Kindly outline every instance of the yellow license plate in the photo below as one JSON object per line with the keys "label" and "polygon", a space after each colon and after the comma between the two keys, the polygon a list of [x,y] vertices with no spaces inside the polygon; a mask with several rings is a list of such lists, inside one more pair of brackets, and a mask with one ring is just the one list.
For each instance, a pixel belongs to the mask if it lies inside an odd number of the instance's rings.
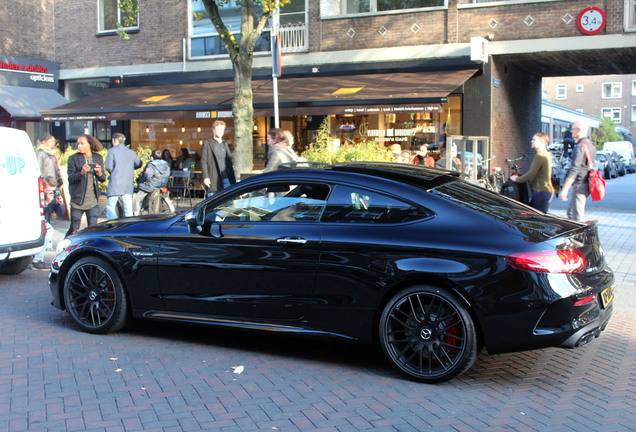
{"label": "yellow license plate", "polygon": [[614,296],[612,287],[607,288],[601,292],[602,303],[604,308],[606,308],[612,303]]}

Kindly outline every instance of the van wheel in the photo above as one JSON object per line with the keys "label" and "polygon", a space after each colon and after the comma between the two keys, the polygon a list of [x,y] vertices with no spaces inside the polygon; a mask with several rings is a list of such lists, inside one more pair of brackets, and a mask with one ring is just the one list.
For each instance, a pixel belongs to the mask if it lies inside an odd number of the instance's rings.
{"label": "van wheel", "polygon": [[9,275],[13,275],[18,274],[26,270],[32,261],[34,256],[27,256],[23,257],[9,260],[6,263],[0,264],[0,274]]}
{"label": "van wheel", "polygon": [[123,328],[128,321],[129,313],[126,294],[122,281],[114,268],[103,259],[89,256],[81,259],[72,266],[65,280],[63,292],[65,306],[75,323],[80,326],[82,330],[91,333],[103,334],[117,331]]}
{"label": "van wheel", "polygon": [[401,291],[390,300],[381,315],[379,333],[382,349],[393,366],[407,376],[420,382],[431,383],[446,381],[461,374],[470,368],[478,356],[479,344],[474,323],[466,307],[450,293],[442,289],[431,286],[415,286]]}

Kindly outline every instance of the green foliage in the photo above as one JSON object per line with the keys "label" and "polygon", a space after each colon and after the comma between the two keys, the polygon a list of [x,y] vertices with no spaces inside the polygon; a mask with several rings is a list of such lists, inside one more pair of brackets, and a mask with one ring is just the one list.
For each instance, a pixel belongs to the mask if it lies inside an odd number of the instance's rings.
{"label": "green foliage", "polygon": [[326,117],[318,130],[318,134],[315,142],[310,144],[305,152],[300,155],[308,161],[317,162],[323,162],[331,164],[340,162],[357,161],[393,161],[393,156],[390,150],[381,146],[376,140],[367,140],[351,145],[346,145],[334,148],[330,141],[328,120]]}
{"label": "green foliage", "polygon": [[597,149],[602,149],[605,142],[618,141],[622,140],[620,133],[616,131],[616,126],[612,119],[608,117],[605,117],[600,124],[598,129],[594,130],[592,135],[592,139]]}

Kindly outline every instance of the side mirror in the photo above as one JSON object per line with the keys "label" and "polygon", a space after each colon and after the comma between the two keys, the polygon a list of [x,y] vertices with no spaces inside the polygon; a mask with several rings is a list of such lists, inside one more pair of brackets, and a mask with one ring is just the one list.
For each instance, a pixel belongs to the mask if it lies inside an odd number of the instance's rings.
{"label": "side mirror", "polygon": [[185,216],[185,220],[188,226],[189,232],[193,234],[200,234],[202,231],[202,225],[198,221],[198,212],[195,210],[190,210]]}

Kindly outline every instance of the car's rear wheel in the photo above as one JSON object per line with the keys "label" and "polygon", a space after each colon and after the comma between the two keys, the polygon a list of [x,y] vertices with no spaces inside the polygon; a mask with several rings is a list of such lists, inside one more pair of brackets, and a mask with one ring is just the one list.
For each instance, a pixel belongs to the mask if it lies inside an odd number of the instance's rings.
{"label": "car's rear wheel", "polygon": [[13,275],[18,274],[22,272],[28,268],[33,259],[33,256],[27,256],[9,260],[0,264],[0,274],[9,275]]}
{"label": "car's rear wheel", "polygon": [[382,349],[393,366],[411,378],[422,382],[431,383],[446,381],[461,374],[471,367],[478,355],[478,342],[474,323],[466,308],[451,294],[437,287],[425,286],[416,286],[404,290],[395,295],[387,304],[381,316],[379,337]]}
{"label": "car's rear wheel", "polygon": [[64,287],[64,300],[66,308],[74,321],[86,332],[102,334],[117,331],[124,327],[128,320],[129,316],[126,294],[121,279],[113,267],[101,258],[93,257],[86,257],[81,259],[72,266],[65,280]]}

